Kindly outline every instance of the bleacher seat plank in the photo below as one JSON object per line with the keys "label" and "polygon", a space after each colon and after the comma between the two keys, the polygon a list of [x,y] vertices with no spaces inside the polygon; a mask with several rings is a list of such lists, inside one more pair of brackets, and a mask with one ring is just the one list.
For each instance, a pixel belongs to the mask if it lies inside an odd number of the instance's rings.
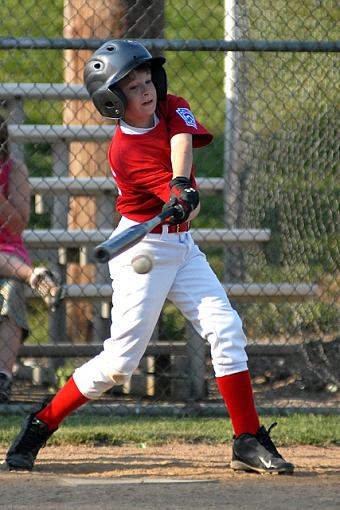
{"label": "bleacher seat plank", "polygon": [[[64,177],[37,177],[33,178],[30,178],[30,182],[33,194],[38,193],[48,193],[57,194],[66,192],[73,195],[76,194],[99,194],[106,191],[111,191],[116,192],[117,190],[114,180],[110,177],[86,177],[82,178]],[[220,191],[224,189],[224,178],[210,177],[206,178],[198,177],[196,180],[200,190],[203,191]]]}
{"label": "bleacher seat plank", "polygon": [[[94,244],[98,244],[109,238],[112,233],[112,229],[78,230],[50,229],[26,229],[23,233],[24,240],[28,247],[33,248],[43,248],[74,247]],[[264,229],[217,229],[202,228],[190,230],[195,241],[199,242],[214,243],[244,243],[265,242],[270,239],[270,230]]]}
{"label": "bleacher seat plank", "polygon": [[[267,283],[263,284],[259,283],[241,283],[235,284],[225,283],[223,286],[227,293],[230,299],[237,301],[244,301],[259,300],[271,302],[277,301],[300,300],[315,298],[318,294],[318,286],[314,284],[299,283],[295,284],[287,283]],[[112,289],[111,284],[94,284],[77,285],[77,284],[65,285],[66,295],[67,299],[77,300],[82,299],[103,300],[111,300]],[[30,288],[26,288],[27,298],[33,298],[37,297]]]}

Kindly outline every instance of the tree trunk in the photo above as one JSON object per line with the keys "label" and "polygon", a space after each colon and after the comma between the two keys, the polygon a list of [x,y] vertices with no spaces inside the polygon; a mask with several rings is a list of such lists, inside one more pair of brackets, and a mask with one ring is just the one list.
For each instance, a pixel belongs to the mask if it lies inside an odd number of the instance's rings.
{"label": "tree trunk", "polygon": [[[155,38],[163,36],[163,24],[164,0],[143,1],[129,0],[113,0],[105,2],[101,0],[64,0],[64,37],[89,39],[94,38],[102,39],[127,38]],[[106,176],[110,175],[107,159],[107,154],[109,143],[83,142],[72,142],[70,146],[69,159],[69,175],[74,177],[97,176]],[[69,302],[67,306],[68,328],[68,335],[71,340],[86,341],[91,340],[92,333],[93,307],[89,302],[79,302],[75,304]],[[96,203],[94,197],[73,197],[70,202],[68,226],[69,230],[99,228],[96,224]],[[107,123],[100,115],[90,101],[70,100],[65,103],[63,118],[65,124],[102,124]],[[65,50],[64,55],[65,66],[64,71],[64,79],[66,84],[82,84],[84,64],[93,52],[86,50]],[[73,263],[68,266],[68,283],[75,283],[82,284],[94,282],[96,277],[94,264],[87,264],[81,265]],[[114,222],[111,218],[111,227]]]}

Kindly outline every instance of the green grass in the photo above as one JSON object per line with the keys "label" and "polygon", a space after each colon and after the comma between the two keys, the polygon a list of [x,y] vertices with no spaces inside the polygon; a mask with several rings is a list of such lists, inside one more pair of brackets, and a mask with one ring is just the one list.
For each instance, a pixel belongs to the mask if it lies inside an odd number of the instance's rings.
{"label": "green grass", "polygon": [[47,343],[48,339],[48,313],[45,304],[40,302],[36,302],[33,304],[29,303],[28,310],[28,318],[29,328],[31,333],[29,338],[26,343],[29,344],[43,344]]}
{"label": "green grass", "polygon": [[[91,414],[69,416],[48,444],[63,445],[67,444],[108,445],[118,445],[131,444],[152,446],[176,442],[185,443],[192,443],[218,444],[232,441],[232,431],[229,419],[217,418],[155,418],[133,417],[126,418],[114,417],[104,417]],[[303,415],[294,415],[287,417],[264,417],[263,424],[268,427],[276,420],[279,424],[271,433],[273,439],[278,446],[306,445],[326,446],[333,444],[340,445],[340,438],[339,417],[335,416]],[[7,446],[17,434],[22,420],[22,416],[1,416],[0,445]]]}

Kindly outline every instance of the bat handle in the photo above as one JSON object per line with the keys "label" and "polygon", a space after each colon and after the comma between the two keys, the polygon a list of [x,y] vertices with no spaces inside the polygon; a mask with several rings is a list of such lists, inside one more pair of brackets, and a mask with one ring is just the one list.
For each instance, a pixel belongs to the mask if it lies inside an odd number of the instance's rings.
{"label": "bat handle", "polygon": [[164,221],[175,214],[179,209],[181,206],[176,205],[160,213],[157,217],[160,221],[158,222],[160,223]]}

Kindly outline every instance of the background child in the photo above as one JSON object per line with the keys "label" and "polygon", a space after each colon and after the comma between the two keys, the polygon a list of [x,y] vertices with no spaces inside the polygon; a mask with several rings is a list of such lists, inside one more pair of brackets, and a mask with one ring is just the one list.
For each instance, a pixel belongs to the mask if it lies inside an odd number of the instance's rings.
{"label": "background child", "polygon": [[26,314],[26,306],[24,294],[24,283],[35,289],[44,300],[48,306],[55,306],[62,297],[62,290],[55,278],[46,268],[40,267],[33,269],[29,255],[23,241],[22,233],[28,222],[30,213],[30,188],[27,168],[24,164],[13,159],[10,155],[7,125],[4,118],[0,115],[0,403],[8,402],[10,398],[13,369],[21,343],[26,339],[29,333]]}

